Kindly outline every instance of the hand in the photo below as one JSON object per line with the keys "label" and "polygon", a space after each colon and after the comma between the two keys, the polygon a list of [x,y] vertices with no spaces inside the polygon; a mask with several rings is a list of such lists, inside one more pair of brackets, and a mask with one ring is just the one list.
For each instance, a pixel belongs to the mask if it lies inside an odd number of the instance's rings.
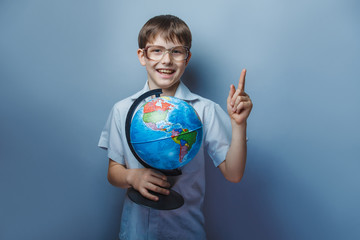
{"label": "hand", "polygon": [[246,69],[243,69],[241,73],[237,89],[236,90],[234,85],[230,85],[230,90],[229,95],[227,99],[227,110],[230,117],[233,122],[234,120],[236,124],[241,125],[245,123],[251,111],[253,105],[250,98],[248,94],[246,94],[244,90],[245,84]]}
{"label": "hand", "polygon": [[132,187],[141,193],[142,196],[151,200],[156,201],[158,200],[158,197],[148,192],[150,191],[156,192],[164,195],[168,195],[170,193],[168,189],[165,189],[170,187],[170,183],[167,180],[166,176],[162,174],[151,169],[145,168],[139,169],[129,169],[129,176],[128,181]]}

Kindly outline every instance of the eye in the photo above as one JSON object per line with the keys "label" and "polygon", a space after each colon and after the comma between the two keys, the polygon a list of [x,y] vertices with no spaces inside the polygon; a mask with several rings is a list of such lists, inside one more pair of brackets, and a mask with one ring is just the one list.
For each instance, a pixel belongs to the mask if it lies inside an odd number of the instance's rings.
{"label": "eye", "polygon": [[163,48],[159,47],[151,47],[147,50],[151,53],[158,54],[158,53],[162,53],[164,51]]}
{"label": "eye", "polygon": [[172,50],[172,54],[174,54],[178,55],[185,54],[185,49],[180,47],[178,48],[176,48]]}

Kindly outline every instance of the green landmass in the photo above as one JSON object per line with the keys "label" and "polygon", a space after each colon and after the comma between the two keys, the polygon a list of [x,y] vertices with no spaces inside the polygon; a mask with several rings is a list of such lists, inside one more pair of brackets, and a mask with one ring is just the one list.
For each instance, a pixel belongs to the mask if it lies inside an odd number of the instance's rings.
{"label": "green landmass", "polygon": [[167,111],[155,111],[143,114],[143,121],[146,123],[154,123],[162,121],[166,119],[168,113],[168,109]]}
{"label": "green landmass", "polygon": [[196,141],[197,132],[195,131],[192,132],[184,131],[177,136],[177,138],[176,136],[177,140],[182,140],[187,141],[185,142],[189,145],[189,149],[191,149],[192,146]]}

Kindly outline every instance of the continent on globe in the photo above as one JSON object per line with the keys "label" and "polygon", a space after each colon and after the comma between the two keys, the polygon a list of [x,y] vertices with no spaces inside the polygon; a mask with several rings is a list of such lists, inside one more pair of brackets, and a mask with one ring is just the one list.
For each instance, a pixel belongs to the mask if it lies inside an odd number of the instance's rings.
{"label": "continent on globe", "polygon": [[173,109],[174,107],[173,105],[164,101],[164,100],[160,98],[156,100],[148,102],[144,107],[143,113],[143,120],[148,127],[156,131],[166,131],[165,127],[170,125],[166,120],[166,119],[168,115],[168,111]]}
{"label": "continent on globe", "polygon": [[192,132],[189,132],[188,129],[173,129],[172,132],[172,136],[171,136],[174,142],[180,145],[179,162],[183,162],[182,161],[184,157],[192,147],[192,146],[196,141],[197,132],[196,131]]}

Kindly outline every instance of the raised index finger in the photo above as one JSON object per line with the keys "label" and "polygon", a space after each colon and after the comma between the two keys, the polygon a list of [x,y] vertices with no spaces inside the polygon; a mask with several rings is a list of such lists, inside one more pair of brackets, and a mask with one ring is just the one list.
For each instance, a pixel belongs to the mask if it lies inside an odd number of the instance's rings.
{"label": "raised index finger", "polygon": [[243,93],[244,93],[245,84],[246,70],[247,69],[243,69],[241,73],[239,81],[238,88],[242,94]]}

